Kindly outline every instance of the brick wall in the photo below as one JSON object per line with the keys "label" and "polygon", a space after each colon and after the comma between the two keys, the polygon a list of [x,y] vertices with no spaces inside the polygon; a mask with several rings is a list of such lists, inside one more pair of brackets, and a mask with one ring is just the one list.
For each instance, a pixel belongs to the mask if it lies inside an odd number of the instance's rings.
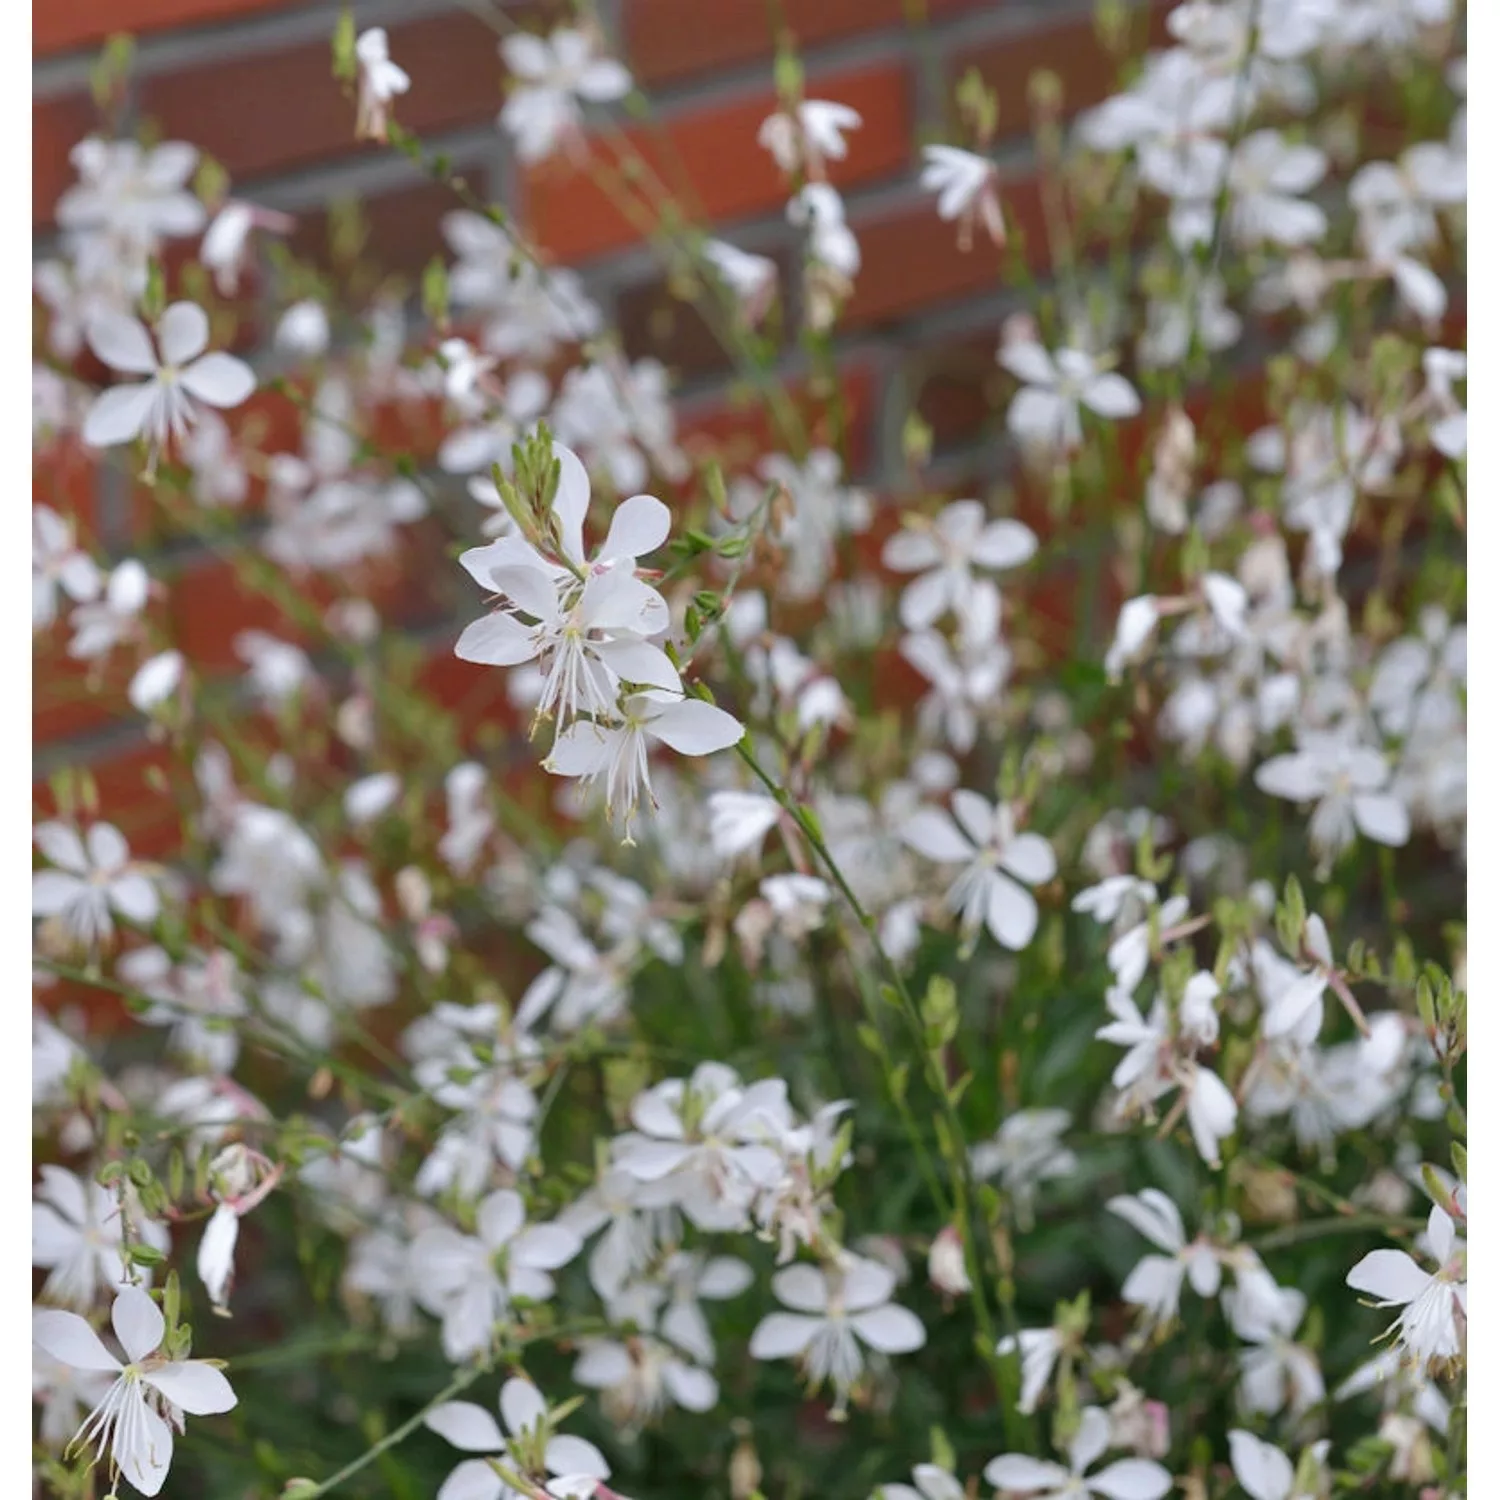
{"label": "brick wall", "polygon": [[[833,178],[844,191],[865,259],[837,348],[850,399],[856,478],[881,489],[900,469],[900,418],[913,404],[934,422],[940,443],[938,473],[962,480],[993,422],[994,336],[1006,303],[993,251],[961,252],[915,181],[921,142],[942,138],[955,80],[972,65],[998,90],[1008,217],[1040,247],[1040,204],[1031,172],[1027,80],[1039,68],[1057,74],[1069,114],[1098,99],[1113,84],[1114,66],[1095,36],[1091,0],[783,0],[779,8],[807,67],[807,94],[851,103],[865,118]],[[353,143],[351,108],[330,75],[329,40],[340,7],[331,0],[45,0],[34,17],[34,230],[44,246],[58,195],[69,181],[68,148],[94,125],[88,71],[108,33],[129,30],[138,43],[122,117],[196,144],[230,170],[237,195],[299,216],[296,248],[316,255],[324,245],[323,218],[330,200],[355,194],[373,226],[372,249],[389,268],[415,272],[441,249],[437,221],[454,199],[390,151]],[[733,427],[726,362],[696,315],[672,296],[648,250],[587,174],[560,164],[523,172],[495,127],[502,79],[494,31],[467,6],[446,0],[359,0],[357,22],[387,26],[393,55],[414,78],[397,116],[445,154],[479,194],[506,205],[555,259],[577,266],[634,355],[655,354],[677,373],[687,430],[721,433]],[[773,41],[765,0],[613,0],[601,17],[654,106],[650,122],[625,124],[626,136],[695,210],[730,231],[736,244],[786,259],[793,240],[782,215],[784,188],[754,132],[774,106]],[[172,616],[190,656],[227,667],[233,631],[252,623],[290,631],[263,602],[235,589],[224,560],[178,545],[152,572],[173,580]],[[102,788],[129,796],[153,755],[137,727],[114,722],[87,698],[54,704],[52,692],[37,722],[38,772],[77,761],[99,765]],[[102,473],[78,450],[57,450],[36,464],[36,496],[75,516],[108,551],[151,551],[139,532],[144,508],[119,473]],[[392,581],[392,597],[425,627],[438,663],[449,640],[435,603]],[[1141,0],[1131,11],[1136,43],[1160,39],[1167,3]],[[38,660],[38,683],[78,678],[54,654]],[[283,421],[275,400],[256,399],[257,419]],[[806,373],[786,354],[788,382]]]}

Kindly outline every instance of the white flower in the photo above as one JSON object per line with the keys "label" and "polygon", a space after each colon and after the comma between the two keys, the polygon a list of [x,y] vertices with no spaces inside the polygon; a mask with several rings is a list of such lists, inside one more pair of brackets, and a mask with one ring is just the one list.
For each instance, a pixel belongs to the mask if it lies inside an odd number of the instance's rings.
{"label": "white flower", "polygon": [[548,559],[518,536],[507,536],[461,555],[460,563],[481,586],[501,596],[507,606],[468,626],[453,649],[462,660],[509,667],[537,659],[546,675],[536,713],[555,716],[564,728],[582,712],[612,718],[622,681],[680,693],[681,679],[663,651],[644,638],[665,630],[671,619],[664,598],[636,576],[636,559],[661,547],[670,529],[670,513],[654,496],[636,495],[618,507],[605,540],[592,560],[584,559],[583,524],[591,493],[587,475],[577,455],[560,444],[553,445],[561,475],[551,514],[559,560]]}
{"label": "white flower", "polygon": [[183,441],[198,415],[198,402],[223,409],[241,405],[255,389],[255,377],[247,364],[225,352],[204,353],[210,336],[207,314],[194,303],[182,301],[167,306],[155,328],[155,343],[140,320],[120,313],[102,313],[90,321],[87,332],[89,347],[111,370],[150,377],[145,381],[114,386],[101,393],[89,411],[83,430],[84,441],[95,447],[123,444],[144,435],[154,451]]}
{"label": "white flower", "polygon": [[634,1130],[615,1139],[615,1163],[642,1184],[636,1201],[643,1207],[678,1206],[696,1227],[709,1231],[742,1229],[757,1195],[780,1180],[786,1168],[776,1144],[791,1124],[784,1080],[772,1078],[745,1087],[732,1070],[714,1062],[699,1065],[690,1079],[667,1079],[643,1092],[632,1104],[630,1116]]}
{"label": "white flower", "polygon": [[148,658],[133,676],[127,691],[128,700],[138,712],[148,715],[174,696],[183,679],[186,660],[178,650],[167,650]]}
{"label": "white flower", "polygon": [[172,1427],[183,1430],[182,1412],[208,1416],[232,1410],[238,1401],[226,1377],[211,1364],[200,1360],[168,1360],[156,1353],[166,1332],[165,1319],[147,1292],[128,1285],[117,1292],[112,1311],[112,1326],[129,1363],[116,1359],[82,1318],[71,1312],[47,1311],[34,1316],[33,1341],[54,1359],[77,1370],[115,1373],[117,1377],[78,1433],[76,1441],[91,1443],[101,1457],[108,1446],[113,1466],[143,1495],[156,1496],[168,1476],[173,1450]]}
{"label": "white flower", "polygon": [[775,293],[778,273],[776,262],[768,257],[746,252],[723,240],[709,239],[703,245],[704,256],[736,300],[741,317],[752,327],[763,317]]}
{"label": "white flower", "polygon": [[68,655],[77,660],[93,660],[108,655],[115,646],[139,634],[139,617],[149,599],[151,580],[144,566],[135,558],[126,558],[111,571],[105,583],[102,597],[76,605],[68,620],[74,633],[68,647]]}
{"label": "white flower", "polygon": [[540,1301],[550,1298],[555,1288],[549,1272],[571,1261],[583,1247],[577,1234],[557,1223],[527,1226],[521,1196],[509,1188],[490,1193],[478,1206],[475,1235],[465,1235],[445,1224],[424,1230],[413,1243],[412,1254],[424,1278],[417,1290],[418,1301],[442,1319],[442,1342],[445,1356],[456,1363],[487,1347],[496,1324],[507,1320],[514,1296]]}
{"label": "white flower", "polygon": [[780,804],[766,794],[731,790],[711,792],[708,799],[709,833],[714,853],[721,860],[732,860],[741,854],[759,850],[765,836],[777,823],[781,815]]}
{"label": "white flower", "polygon": [[1082,1500],[1091,1494],[1109,1500],[1161,1500],[1174,1485],[1170,1472],[1156,1462],[1137,1458],[1118,1460],[1093,1475],[1086,1472],[1109,1448],[1111,1427],[1108,1415],[1099,1407],[1086,1407],[1080,1414],[1079,1428],[1068,1447],[1068,1467],[1022,1455],[1008,1454],[992,1459],[985,1467],[984,1478],[998,1490],[1034,1496],[1038,1500],[1054,1497],[1058,1500]]}
{"label": "white flower", "polygon": [[787,218],[792,224],[807,229],[809,258],[847,280],[852,278],[861,266],[861,255],[857,239],[847,224],[843,199],[833,187],[823,182],[810,182],[787,203]]}
{"label": "white flower", "polygon": [[926,1344],[925,1328],[914,1314],[890,1300],[896,1281],[893,1271],[875,1261],[850,1255],[842,1269],[832,1266],[819,1269],[805,1263],[785,1267],[774,1275],[771,1286],[779,1301],[796,1311],[771,1313],[761,1320],[750,1338],[749,1353],[756,1359],[800,1358],[814,1388],[831,1381],[840,1402],[860,1377],[864,1362],[860,1344],[885,1354],[910,1353]]}
{"label": "white flower", "polygon": [[1231,1462],[1235,1477],[1251,1500],[1292,1500],[1295,1474],[1292,1462],[1281,1449],[1241,1429],[1231,1429],[1228,1434]]}
{"label": "white flower", "polygon": [[289,306],[279,320],[274,337],[275,346],[286,353],[306,358],[316,358],[326,352],[330,339],[330,329],[326,311],[321,303],[312,299],[304,299]]}
{"label": "white flower", "polygon": [[[425,1426],[462,1451],[493,1456],[521,1479],[531,1481],[550,1495],[571,1500],[592,1496],[598,1482],[609,1477],[609,1465],[596,1447],[584,1439],[553,1432],[545,1401],[532,1381],[514,1376],[502,1385],[498,1402],[503,1429],[485,1409],[472,1402],[452,1401],[438,1405],[424,1417]],[[503,1480],[486,1457],[461,1461],[438,1490],[436,1500],[521,1500],[521,1496]]]}
{"label": "white flower", "polygon": [[500,45],[504,62],[516,81],[498,119],[514,141],[521,161],[533,164],[550,155],[565,138],[581,128],[579,100],[597,103],[613,102],[627,95],[633,85],[629,71],[618,61],[598,54],[596,40],[589,32],[562,26],[545,38],[518,31],[504,38]]}
{"label": "white flower", "polygon": [[948,1471],[931,1462],[915,1465],[912,1472],[913,1486],[900,1483],[878,1485],[870,1500],[964,1500],[966,1492],[962,1484]]}
{"label": "white flower", "polygon": [[1005,804],[994,806],[978,794],[961,788],[952,795],[953,816],[938,808],[922,808],[901,827],[901,838],[918,853],[940,863],[963,863],[966,867],[948,891],[948,906],[960,914],[960,927],[971,943],[983,924],[1000,945],[1017,951],[1028,946],[1039,918],[1035,900],[1024,887],[1045,884],[1057,873],[1052,847],[1039,834],[1015,832],[1013,811]]}
{"label": "white flower", "polygon": [[287,233],[295,227],[295,221],[289,216],[232,199],[222,207],[205,232],[199,254],[201,264],[212,272],[216,289],[222,297],[236,296],[252,229],[259,228],[279,233]]}
{"label": "white flower", "polygon": [[39,504],[32,507],[32,566],[33,572],[32,621],[34,630],[46,629],[56,620],[58,606],[57,595],[59,589],[77,604],[97,599],[101,586],[101,574],[91,557],[76,546],[72,525],[48,506]]}
{"label": "white flower", "polygon": [[780,170],[790,176],[801,170],[810,178],[821,181],[826,171],[826,159],[842,160],[848,152],[843,133],[862,126],[861,116],[853,108],[837,102],[814,99],[801,101],[792,115],[782,110],[762,121],[757,140],[772,156]]}
{"label": "white flower", "polygon": [[1127,1278],[1120,1293],[1126,1302],[1145,1308],[1153,1319],[1164,1322],[1176,1316],[1184,1276],[1200,1297],[1217,1296],[1221,1279],[1221,1264],[1213,1248],[1201,1239],[1188,1243],[1177,1204],[1159,1189],[1147,1188],[1135,1195],[1120,1195],[1107,1200],[1107,1208],[1168,1254],[1144,1256]]}
{"label": "white flower", "polygon": [[[123,1253],[126,1225],[120,1198],[114,1193],[53,1164],[40,1166],[41,1181],[36,1190],[32,1219],[32,1264],[49,1271],[42,1294],[46,1300],[81,1311],[92,1311],[101,1293],[125,1285],[129,1271]],[[128,1198],[132,1239],[163,1252],[169,1245],[167,1233],[156,1221],[146,1218]]]}
{"label": "white flower", "polygon": [[1272,1416],[1287,1407],[1295,1418],[1323,1400],[1326,1391],[1317,1358],[1310,1350],[1292,1339],[1308,1305],[1304,1294],[1293,1288],[1275,1288],[1274,1295],[1253,1296],[1238,1287],[1224,1293],[1222,1300],[1235,1333],[1254,1347],[1240,1350],[1240,1398],[1247,1411]]}
{"label": "white flower", "polygon": [[126,840],[111,823],[93,823],[85,838],[68,825],[52,821],[36,826],[35,842],[54,868],[34,873],[32,891],[33,915],[58,918],[73,940],[92,949],[109,939],[113,931],[112,914],[142,927],[154,921],[161,906],[156,888],[132,860]]}
{"label": "white flower", "polygon": [[976,1143],[970,1150],[972,1170],[979,1179],[998,1179],[1003,1193],[1022,1215],[1029,1212],[1038,1185],[1043,1181],[1067,1177],[1077,1171],[1078,1157],[1062,1143],[1061,1137],[1073,1122],[1070,1113],[1062,1108],[1020,1109],[1008,1114],[994,1138]]}
{"label": "white flower", "polygon": [[1273,757],[1257,767],[1255,785],[1268,794],[1303,803],[1316,802],[1308,827],[1313,848],[1327,860],[1336,856],[1353,841],[1356,830],[1379,843],[1400,847],[1410,838],[1410,815],[1402,800],[1388,789],[1392,772],[1380,750],[1359,744],[1343,733],[1306,734],[1298,751]]}
{"label": "white flower", "polygon": [[543,767],[553,774],[581,778],[585,785],[602,776],[606,786],[606,812],[611,818],[620,813],[627,828],[643,791],[654,804],[649,771],[649,741],[656,740],[683,755],[702,756],[733,747],[744,736],[744,726],[730,714],[703,700],[650,690],[624,699],[618,704],[620,719],[606,722],[576,720],[559,735]]}
{"label": "white flower", "polygon": [[1409,1355],[1424,1367],[1429,1360],[1454,1358],[1462,1351],[1461,1328],[1467,1320],[1466,1252],[1457,1241],[1453,1221],[1443,1209],[1435,1205],[1429,1215],[1427,1235],[1429,1249],[1439,1268],[1433,1272],[1423,1271],[1407,1252],[1390,1249],[1371,1251],[1350,1271],[1346,1279],[1350,1287],[1377,1299],[1377,1306],[1402,1308],[1396,1325],[1400,1342]]}
{"label": "white flower", "polygon": [[1051,450],[1072,451],[1083,441],[1079,405],[1106,419],[1118,420],[1135,416],[1141,410],[1139,395],[1120,373],[1101,369],[1096,357],[1073,348],[1061,348],[1053,355],[1036,342],[1011,342],[1002,347],[998,357],[1003,367],[1024,383],[1010,404],[1007,419],[1010,431],[1024,442]]}
{"label": "white flower", "polygon": [[958,221],[960,249],[967,250],[971,247],[974,222],[979,220],[995,247],[1004,246],[1006,233],[997,190],[995,165],[989,158],[946,145],[930,145],[923,148],[924,165],[920,178],[921,189],[938,194],[937,213],[945,221]]}
{"label": "white flower", "polygon": [[383,27],[373,27],[361,33],[355,42],[355,54],[358,67],[358,86],[356,138],[382,141],[386,139],[390,103],[398,96],[407,92],[411,81],[409,75],[390,59],[387,33]]}
{"label": "white flower", "polygon": [[1016,1336],[1008,1335],[999,1341],[996,1352],[1002,1357],[1019,1352],[1021,1368],[1021,1388],[1017,1410],[1025,1416],[1034,1413],[1038,1401],[1049,1382],[1061,1350],[1061,1340],[1056,1328],[1049,1327],[1043,1329],[1023,1330]]}
{"label": "white flower", "polygon": [[1287,248],[1318,243],[1328,229],[1325,211],[1303,198],[1322,178],[1327,169],[1327,157],[1314,145],[1289,143],[1278,129],[1266,129],[1247,134],[1237,146],[1228,172],[1231,197],[1229,230],[1242,245],[1267,242]]}
{"label": "white flower", "polygon": [[204,223],[205,209],[187,186],[200,158],[197,149],[183,142],[167,141],[147,150],[134,140],[105,141],[91,135],[73,147],[69,157],[81,179],[57,201],[57,223],[74,238],[74,252],[84,279],[120,260],[142,267],[164,238],[195,235]]}
{"label": "white flower", "polygon": [[1019,566],[1035,554],[1038,542],[1033,532],[1019,521],[1003,518],[987,521],[983,504],[976,500],[959,500],[947,505],[930,524],[908,516],[905,528],[888,539],[882,553],[882,563],[896,572],[921,574],[903,590],[900,605],[901,622],[913,632],[931,626],[948,610],[962,620],[980,583],[974,578],[972,569],[1001,570]]}

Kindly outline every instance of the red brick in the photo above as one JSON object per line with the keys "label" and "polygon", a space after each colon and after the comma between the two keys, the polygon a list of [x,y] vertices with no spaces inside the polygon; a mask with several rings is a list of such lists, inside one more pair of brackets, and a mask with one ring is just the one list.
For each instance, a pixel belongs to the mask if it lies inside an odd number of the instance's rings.
{"label": "red brick", "polygon": [[[979,293],[997,291],[1007,284],[1006,251],[995,249],[981,233],[967,252],[959,248],[956,225],[939,219],[930,195],[855,223],[863,262],[840,326],[849,331],[878,326],[925,307]],[[1024,235],[1029,263],[1036,269],[1047,262],[1047,245],[1038,180],[1030,177],[1001,186],[1002,205],[1009,233]]]}
{"label": "red brick", "polygon": [[[153,770],[166,774],[171,770],[171,753],[167,746],[143,741],[134,747],[121,751],[86,767],[97,788],[100,816],[116,824],[126,836],[135,855],[151,858],[166,858],[179,850],[181,841],[179,813],[170,797],[152,787],[148,779]],[[57,805],[45,780],[38,780],[33,784],[34,816],[38,820],[57,815]]]}
{"label": "red brick", "polygon": [[99,729],[121,717],[126,705],[125,692],[132,674],[122,653],[105,669],[98,691],[90,689],[88,666],[69,657],[65,651],[72,633],[63,617],[43,635],[34,638],[32,680],[33,745],[46,745]]}
{"label": "red brick", "polygon": [[97,485],[98,473],[95,457],[75,435],[65,435],[33,455],[33,502],[48,506],[73,523],[80,543],[85,546],[94,545],[98,533]]}
{"label": "red brick", "polygon": [[[681,413],[678,432],[682,447],[692,456],[717,458],[727,473],[749,472],[768,451],[787,451],[788,443],[774,425],[764,399],[747,392],[743,399],[723,398],[694,404]],[[864,359],[846,364],[840,372],[846,438],[843,445],[851,473],[860,473],[871,459],[880,375],[874,361]],[[809,427],[811,446],[838,445],[831,404],[825,392],[810,390],[807,381],[786,382],[787,393]]]}
{"label": "red brick", "polygon": [[[1061,85],[1063,114],[1069,117],[1110,95],[1120,84],[1118,61],[1102,46],[1091,18],[1045,27],[1012,29],[990,41],[958,52],[949,73],[954,84],[973,66],[996,91],[999,111],[997,137],[1028,134],[1033,120],[1027,84],[1035,72],[1046,70],[1056,75]],[[1127,50],[1130,57],[1138,57],[1143,43],[1155,46],[1168,42],[1165,19],[1177,0],[1152,0],[1144,15],[1138,12],[1133,15],[1135,45]]]}
{"label": "red brick", "polygon": [[299,0],[43,0],[33,10],[33,51],[36,56],[97,44],[113,34],[149,32],[166,28],[234,19],[293,7]]}
{"label": "red brick", "polygon": [[[775,211],[786,201],[785,183],[772,158],[756,141],[760,123],[778,107],[773,93],[765,92],[696,110],[667,121],[659,130],[633,127],[623,132],[627,159],[631,148],[653,166],[670,194],[694,221],[718,221]],[[626,247],[642,237],[610,195],[628,190],[619,181],[621,145],[609,137],[596,137],[588,165],[579,166],[559,158],[531,171],[526,178],[527,219],[537,241],[564,260],[577,260]],[[808,94],[849,104],[863,115],[864,124],[848,136],[848,157],[830,164],[830,181],[845,188],[894,175],[911,159],[912,105],[910,80],[904,63],[893,61],[808,80]],[[603,169],[605,178],[617,179],[609,192],[594,177]]]}
{"label": "red brick", "polygon": [[[423,182],[409,187],[357,200],[368,232],[362,254],[382,274],[397,272],[416,278],[435,255],[449,256],[439,228],[443,215],[461,206],[453,190],[439,183]],[[311,210],[300,214],[289,243],[294,253],[325,270],[332,269],[327,211]],[[475,192],[484,193],[483,169],[458,170]]]}
{"label": "red brick", "polygon": [[[625,10],[626,57],[638,81],[651,85],[763,58],[773,53],[775,37],[766,0],[713,0],[712,24],[705,24],[704,0],[628,0]],[[787,29],[796,40],[798,50],[883,27],[901,27],[907,10],[904,0],[788,0],[779,8]],[[933,20],[980,7],[984,0],[927,0],[926,13]]]}
{"label": "red brick", "polygon": [[[389,150],[354,142],[354,107],[332,75],[330,41],[320,39],[289,48],[229,57],[142,81],[140,111],[157,121],[166,135],[197,144],[238,177],[265,174],[346,153]],[[453,13],[390,28],[391,56],[412,76],[411,90],[396,103],[396,119],[419,132],[429,133],[483,121],[499,113],[501,69],[494,32],[471,14]]]}
{"label": "red brick", "polygon": [[68,156],[73,146],[95,128],[97,121],[92,101],[87,95],[77,94],[34,100],[32,108],[32,217],[35,224],[53,224],[57,200],[76,177]]}

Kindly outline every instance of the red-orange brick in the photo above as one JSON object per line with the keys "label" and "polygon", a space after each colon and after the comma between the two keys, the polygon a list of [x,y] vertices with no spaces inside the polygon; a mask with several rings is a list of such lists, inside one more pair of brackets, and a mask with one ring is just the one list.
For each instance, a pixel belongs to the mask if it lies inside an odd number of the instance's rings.
{"label": "red-orange brick", "polygon": [[[635,126],[623,132],[626,158],[633,149],[653,167],[673,197],[696,217],[724,220],[775,211],[786,199],[785,184],[772,158],[756,141],[760,123],[778,107],[773,93],[765,92],[692,111],[669,121],[661,131]],[[528,223],[539,243],[564,260],[583,259],[630,245],[642,237],[593,175],[602,167],[617,179],[622,158],[618,142],[604,136],[593,141],[590,163],[584,168],[560,160],[549,162],[527,175],[526,196]],[[830,180],[844,188],[892,176],[911,161],[912,105],[910,76],[903,62],[891,61],[808,80],[808,95],[846,103],[860,112],[865,124],[848,136],[848,156],[830,164]],[[640,191],[615,187],[640,200]]]}
{"label": "red-orange brick", "polygon": [[41,0],[33,9],[33,51],[37,56],[97,44],[112,34],[150,32],[176,26],[198,25],[293,7],[298,0]]}

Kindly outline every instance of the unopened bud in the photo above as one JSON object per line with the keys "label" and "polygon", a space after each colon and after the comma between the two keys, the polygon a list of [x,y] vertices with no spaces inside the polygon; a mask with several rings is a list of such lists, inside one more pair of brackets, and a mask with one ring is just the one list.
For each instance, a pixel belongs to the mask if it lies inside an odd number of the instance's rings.
{"label": "unopened bud", "polygon": [[971,1285],[966,1268],[962,1238],[955,1226],[949,1225],[944,1227],[934,1239],[928,1256],[928,1273],[933,1286],[948,1298],[970,1293]]}

